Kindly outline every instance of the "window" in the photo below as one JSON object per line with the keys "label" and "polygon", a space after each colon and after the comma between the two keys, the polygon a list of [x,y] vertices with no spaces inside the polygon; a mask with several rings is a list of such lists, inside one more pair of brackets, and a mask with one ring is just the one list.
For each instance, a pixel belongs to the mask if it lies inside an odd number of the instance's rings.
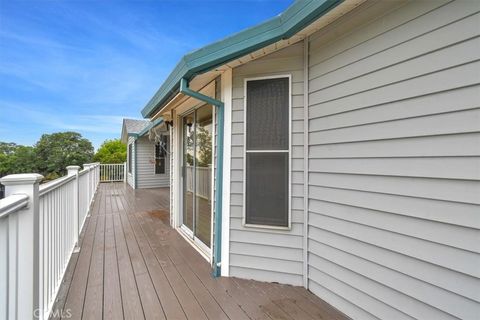
{"label": "window", "polygon": [[246,132],[245,161],[245,225],[252,225],[285,228],[289,228],[289,173],[290,123],[290,76],[283,76],[274,78],[246,80],[245,88],[246,92],[245,128]]}
{"label": "window", "polygon": [[132,144],[129,144],[128,147],[128,173],[132,174]]}
{"label": "window", "polygon": [[167,145],[167,136],[161,136],[161,141],[155,144],[155,174],[164,174],[166,173],[166,169]]}

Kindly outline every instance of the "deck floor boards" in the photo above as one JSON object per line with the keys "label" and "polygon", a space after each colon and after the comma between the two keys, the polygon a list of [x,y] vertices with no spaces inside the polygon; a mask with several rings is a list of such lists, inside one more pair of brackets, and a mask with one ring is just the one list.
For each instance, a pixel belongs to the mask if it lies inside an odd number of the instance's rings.
{"label": "deck floor boards", "polygon": [[106,183],[100,185],[89,216],[86,221],[80,239],[81,252],[73,254],[53,309],[51,319],[60,319],[60,315],[70,319],[196,319],[228,319],[235,320],[262,319],[266,320],[281,319],[289,320],[294,319],[346,319],[345,316],[303,288],[234,278],[212,278],[209,264],[178,232],[169,226],[169,188],[134,190],[122,183]]}

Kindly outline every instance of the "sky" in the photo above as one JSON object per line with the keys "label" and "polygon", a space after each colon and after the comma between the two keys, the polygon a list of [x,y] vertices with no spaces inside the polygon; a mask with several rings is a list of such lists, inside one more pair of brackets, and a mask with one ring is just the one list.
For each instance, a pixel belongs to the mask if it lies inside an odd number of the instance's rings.
{"label": "sky", "polygon": [[76,131],[91,141],[96,149],[106,139],[120,138],[122,118],[141,118],[140,111],[160,86],[182,56],[188,52],[259,23],[280,13],[291,4],[292,0],[220,0],[214,1],[188,0],[135,0],[129,1],[97,0],[0,0],[0,141],[32,145],[45,133]]}

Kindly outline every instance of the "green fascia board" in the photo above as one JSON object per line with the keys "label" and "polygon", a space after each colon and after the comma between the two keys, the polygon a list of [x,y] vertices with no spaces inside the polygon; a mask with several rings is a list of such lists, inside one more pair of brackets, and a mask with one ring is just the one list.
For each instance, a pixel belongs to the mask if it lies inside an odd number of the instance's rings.
{"label": "green fascia board", "polygon": [[150,117],[155,110],[161,105],[164,104],[172,92],[178,90],[181,78],[189,80],[194,76],[211,70],[228,62],[260,49],[276,42],[280,40],[289,38],[328,12],[344,0],[297,0],[281,14],[258,25],[245,30],[185,55],[179,62],[156,93],[142,110],[142,114],[145,118]]}
{"label": "green fascia board", "polygon": [[146,127],[139,132],[132,132],[127,134],[129,138],[130,137],[133,137],[135,140],[141,137],[147,133],[151,129],[162,123],[164,121],[162,117],[160,117],[152,122]]}
{"label": "green fascia board", "polygon": [[160,117],[152,122],[146,127],[143,129],[138,133],[138,137],[141,137],[147,133],[148,133],[149,130],[155,127],[160,124],[164,121],[163,118]]}

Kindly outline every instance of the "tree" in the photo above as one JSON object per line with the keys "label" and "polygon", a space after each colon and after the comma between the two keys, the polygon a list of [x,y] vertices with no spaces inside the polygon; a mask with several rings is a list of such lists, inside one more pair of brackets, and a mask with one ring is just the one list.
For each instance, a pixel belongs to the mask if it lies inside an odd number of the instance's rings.
{"label": "tree", "polygon": [[210,131],[206,127],[198,126],[197,129],[197,133],[196,137],[197,141],[197,147],[198,165],[203,167],[207,167],[211,165],[212,161],[212,135]]}
{"label": "tree", "polygon": [[48,179],[54,178],[66,174],[66,167],[70,165],[82,165],[91,162],[94,154],[94,149],[90,141],[82,137],[81,134],[74,132],[58,132],[60,133],[44,134],[36,144],[35,146],[37,161],[38,171],[44,175]]}
{"label": "tree", "polygon": [[36,153],[34,148],[30,146],[25,146],[17,145],[14,143],[8,143],[0,142],[0,177],[6,175],[19,173],[38,172],[36,161]]}
{"label": "tree", "polygon": [[112,164],[117,163],[122,163],[126,161],[127,153],[127,146],[118,139],[114,139],[112,140],[108,140],[104,141],[94,156],[94,161],[102,163],[108,163]]}

